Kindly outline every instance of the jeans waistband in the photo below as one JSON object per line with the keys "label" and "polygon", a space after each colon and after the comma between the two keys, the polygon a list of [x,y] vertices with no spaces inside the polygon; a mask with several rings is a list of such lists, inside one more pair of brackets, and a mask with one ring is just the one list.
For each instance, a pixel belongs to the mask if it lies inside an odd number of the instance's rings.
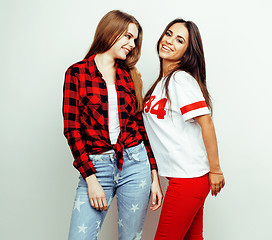
{"label": "jeans waistband", "polygon": [[[144,146],[143,140],[141,143],[135,146],[129,147],[130,148],[125,148],[124,150],[128,155],[130,152],[137,151],[139,149],[143,148]],[[110,150],[103,153],[97,154],[94,155],[115,155],[115,153],[113,149]]]}

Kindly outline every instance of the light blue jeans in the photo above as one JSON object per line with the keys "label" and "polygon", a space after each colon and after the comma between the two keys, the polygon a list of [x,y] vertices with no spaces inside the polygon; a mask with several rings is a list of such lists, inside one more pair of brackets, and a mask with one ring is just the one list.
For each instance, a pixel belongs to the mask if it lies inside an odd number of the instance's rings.
{"label": "light blue jeans", "polygon": [[[148,205],[150,195],[151,177],[150,165],[143,142],[137,146],[125,149],[123,154],[124,156],[124,162],[121,172],[117,167],[117,162],[115,154],[108,154],[90,155],[90,159],[94,165],[97,171],[95,174],[98,180],[105,192],[108,205],[109,207],[115,194],[117,196],[118,218],[118,228],[119,240],[140,240],[142,235],[142,230]],[[73,209],[69,236],[69,240],[96,240],[107,212],[105,211],[99,211],[91,207],[88,194],[86,181],[80,176]]]}

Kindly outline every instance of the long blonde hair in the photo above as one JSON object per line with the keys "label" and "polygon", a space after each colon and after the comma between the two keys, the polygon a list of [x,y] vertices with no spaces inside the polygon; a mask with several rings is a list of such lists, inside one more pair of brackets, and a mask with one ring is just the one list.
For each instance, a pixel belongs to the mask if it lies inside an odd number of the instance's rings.
{"label": "long blonde hair", "polygon": [[137,104],[137,111],[141,111],[143,107],[142,85],[142,80],[139,74],[136,73],[135,65],[138,61],[140,57],[141,52],[142,38],[142,28],[138,21],[132,16],[124,12],[118,10],[114,10],[107,13],[100,21],[97,27],[92,44],[88,52],[84,58],[87,58],[94,54],[103,53],[110,49],[117,41],[127,30],[130,23],[134,23],[137,27],[138,31],[138,37],[135,41],[135,47],[127,56],[126,60],[119,60],[120,64],[129,71],[134,84]]}

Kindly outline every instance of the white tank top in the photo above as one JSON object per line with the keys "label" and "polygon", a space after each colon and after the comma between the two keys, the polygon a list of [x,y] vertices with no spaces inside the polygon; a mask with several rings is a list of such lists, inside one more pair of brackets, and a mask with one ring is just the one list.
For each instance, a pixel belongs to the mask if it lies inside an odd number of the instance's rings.
{"label": "white tank top", "polygon": [[119,119],[118,112],[117,92],[116,91],[115,84],[109,84],[111,85],[107,85],[108,95],[108,104],[109,128],[109,132],[111,143],[112,144],[116,144],[120,131]]}

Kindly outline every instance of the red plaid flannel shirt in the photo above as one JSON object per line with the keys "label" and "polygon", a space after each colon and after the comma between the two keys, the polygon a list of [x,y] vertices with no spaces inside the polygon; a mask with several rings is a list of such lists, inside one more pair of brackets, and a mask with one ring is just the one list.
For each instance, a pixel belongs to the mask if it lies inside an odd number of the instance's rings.
{"label": "red plaid flannel shirt", "polygon": [[118,162],[118,167],[121,171],[123,162],[123,149],[138,145],[142,140],[144,142],[152,169],[157,169],[156,162],[150,146],[144,126],[141,113],[136,113],[136,101],[133,81],[127,71],[116,64],[116,86],[118,102],[120,133],[116,144],[112,145],[110,141],[108,121],[108,97],[106,84],[96,66],[94,60],[95,54],[69,67],[65,75],[63,99],[64,134],[67,139],[74,158],[74,167],[76,167],[84,179],[97,171],[94,167],[88,156],[90,154],[99,154],[114,148]]}

